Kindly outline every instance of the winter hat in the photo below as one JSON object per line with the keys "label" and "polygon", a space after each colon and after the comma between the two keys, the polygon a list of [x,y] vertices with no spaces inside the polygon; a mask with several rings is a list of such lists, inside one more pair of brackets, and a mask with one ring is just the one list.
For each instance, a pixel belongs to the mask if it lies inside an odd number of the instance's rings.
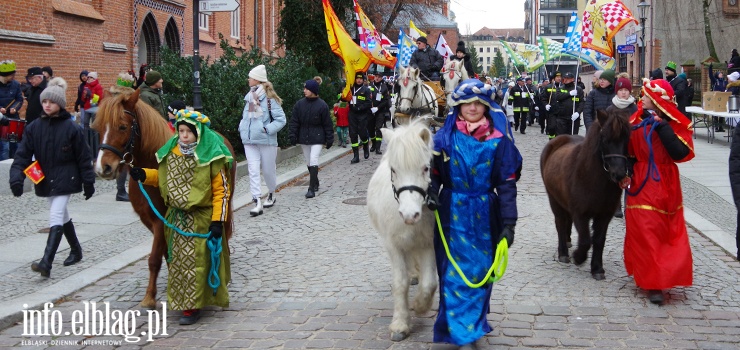
{"label": "winter hat", "polygon": [[313,94],[318,95],[319,93],[319,83],[312,79],[306,81],[304,86],[305,88],[306,89],[312,92]]}
{"label": "winter hat", "polygon": [[42,68],[42,72],[45,72],[49,74],[49,76],[53,76],[53,71],[51,67],[50,66],[46,66]]}
{"label": "winter hat", "polygon": [[175,114],[177,114],[177,111],[186,109],[186,105],[183,101],[179,100],[174,100],[167,106],[167,110],[174,115]]}
{"label": "winter hat", "polygon": [[162,74],[154,70],[151,70],[146,73],[145,82],[146,85],[149,86],[153,85],[162,80]]}
{"label": "winter hat", "polygon": [[198,132],[195,124],[183,120],[179,120],[178,122],[177,120],[176,126],[179,128],[180,125],[186,125],[191,131],[195,136],[197,141],[198,133]]}
{"label": "winter hat", "polygon": [[83,75],[87,78],[87,76],[89,73],[89,71],[87,70],[82,70],[79,75],[80,79]]}
{"label": "winter hat", "polygon": [[614,84],[615,82],[615,71],[610,69],[607,69],[602,72],[599,78],[602,79],[607,80],[610,84]]}
{"label": "winter hat", "polygon": [[[669,82],[663,79],[655,79],[653,80],[643,79],[643,86],[642,90],[644,94],[648,96],[655,106],[663,112],[670,118],[680,123],[686,120],[686,116],[678,110],[675,100],[675,93]],[[637,113],[632,117],[637,119]]]}
{"label": "winter hat", "polygon": [[733,72],[733,73],[728,75],[728,79],[730,82],[734,82],[739,80],[740,78],[740,72]]}
{"label": "winter hat", "polygon": [[669,61],[666,65],[665,69],[667,70],[674,71],[672,72],[676,73],[677,66],[675,62],[671,61]]}
{"label": "winter hat", "polygon": [[663,71],[659,68],[657,68],[650,73],[650,78],[651,80],[656,79],[663,79],[664,77]]}
{"label": "winter hat", "polygon": [[67,84],[65,80],[60,77],[57,77],[50,80],[48,84],[46,89],[44,89],[40,95],[40,101],[49,100],[57,104],[62,108],[66,108],[66,94]]}
{"label": "winter hat", "polygon": [[88,74],[88,78],[92,78],[91,77],[96,80],[98,79],[98,73],[96,72],[91,72],[89,73]]}
{"label": "winter hat", "polygon": [[364,73],[362,72],[357,72],[355,75],[355,79],[360,78],[364,80],[365,78]]}
{"label": "winter hat", "polygon": [[267,76],[266,67],[263,65],[258,65],[250,70],[248,77],[256,80],[260,82],[267,82],[269,81]]}
{"label": "winter hat", "polygon": [[27,70],[27,74],[26,77],[29,78],[39,75],[43,75],[43,73],[40,67],[32,67]]}
{"label": "winter hat", "polygon": [[0,61],[0,76],[9,76],[15,73],[16,69],[16,64],[14,61],[10,60],[3,60],[5,61]]}
{"label": "winter hat", "polygon": [[463,54],[467,54],[467,51],[465,46],[465,42],[463,41],[459,41],[457,45],[456,53],[457,52],[462,52]]}
{"label": "winter hat", "polygon": [[427,42],[427,38],[423,36],[422,36],[420,37],[415,41],[418,42],[423,42],[425,44],[429,43]]}
{"label": "winter hat", "polygon": [[622,89],[627,89],[631,94],[632,90],[632,85],[630,80],[625,78],[618,78],[614,87],[615,91],[618,91]]}

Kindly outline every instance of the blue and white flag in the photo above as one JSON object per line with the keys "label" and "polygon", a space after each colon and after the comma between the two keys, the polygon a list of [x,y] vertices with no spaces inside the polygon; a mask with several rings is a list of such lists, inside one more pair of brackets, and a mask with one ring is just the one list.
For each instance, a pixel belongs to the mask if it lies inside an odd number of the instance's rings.
{"label": "blue and white flag", "polygon": [[398,58],[397,63],[396,70],[401,67],[405,67],[408,66],[412,55],[418,48],[414,41],[401,30],[399,31],[398,52]]}
{"label": "blue and white flag", "polygon": [[563,52],[571,51],[576,52],[581,51],[582,47],[582,23],[578,17],[577,12],[573,12],[571,16],[563,44]]}
{"label": "blue and white flag", "polygon": [[616,62],[613,58],[593,50],[582,48],[582,22],[578,17],[577,13],[573,12],[571,16],[569,24],[562,47],[562,52],[567,55],[581,60],[592,65],[598,69],[614,69],[616,65]]}

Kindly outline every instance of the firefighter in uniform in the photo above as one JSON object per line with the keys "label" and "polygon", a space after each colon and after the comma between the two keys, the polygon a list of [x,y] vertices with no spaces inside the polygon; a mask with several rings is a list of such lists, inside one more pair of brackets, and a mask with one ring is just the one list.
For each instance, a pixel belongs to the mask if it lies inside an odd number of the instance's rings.
{"label": "firefighter in uniform", "polygon": [[546,121],[546,131],[550,139],[555,138],[557,129],[556,126],[556,117],[559,107],[557,97],[562,87],[561,73],[557,71],[554,72],[551,80],[552,82],[544,88],[544,92],[540,97],[541,101],[545,108],[544,113],[545,114],[544,118]]}
{"label": "firefighter in uniform", "polygon": [[527,117],[529,113],[531,103],[530,96],[526,88],[524,78],[520,77],[516,79],[517,84],[511,90],[509,94],[509,99],[512,103],[514,115],[514,131],[519,130],[521,134],[525,134],[525,130],[527,126]]}
{"label": "firefighter in uniform", "polygon": [[368,128],[367,124],[371,114],[372,103],[371,99],[372,95],[369,87],[365,85],[365,78],[363,72],[357,72],[355,76],[355,82],[351,88],[351,94],[349,113],[349,131],[351,144],[354,156],[351,161],[351,165],[359,162],[359,148],[361,142],[365,159],[369,159],[369,147],[368,143],[369,139]]}
{"label": "firefighter in uniform", "polygon": [[584,93],[582,89],[576,85],[573,73],[568,72],[563,75],[563,86],[558,93],[558,99],[560,106],[557,116],[557,128],[556,135],[566,134],[571,135],[577,135],[580,127],[580,114],[583,109]]}
{"label": "firefighter in uniform", "polygon": [[535,116],[535,108],[537,104],[536,100],[537,98],[537,89],[532,83],[532,78],[529,76],[525,78],[525,90],[529,95],[530,105],[530,109],[527,120],[528,122],[528,126],[532,126],[534,122]]}
{"label": "firefighter in uniform", "polygon": [[371,81],[369,87],[371,94],[371,99],[373,108],[367,125],[369,137],[372,142],[372,147],[370,148],[370,152],[374,152],[379,155],[381,155],[382,134],[380,130],[384,124],[386,115],[390,113],[390,102],[391,98],[388,86],[383,80],[381,75],[378,74],[371,78],[369,77]]}

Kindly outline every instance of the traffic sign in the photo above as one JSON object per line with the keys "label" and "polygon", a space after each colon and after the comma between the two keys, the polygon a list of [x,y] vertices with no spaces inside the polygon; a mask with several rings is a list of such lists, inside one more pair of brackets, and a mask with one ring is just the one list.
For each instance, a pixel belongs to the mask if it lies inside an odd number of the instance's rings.
{"label": "traffic sign", "polygon": [[238,1],[234,0],[199,0],[199,11],[216,12],[228,12],[235,11],[240,5]]}
{"label": "traffic sign", "polygon": [[623,54],[634,54],[635,52],[635,46],[633,45],[618,45],[617,48],[618,53]]}
{"label": "traffic sign", "polygon": [[629,35],[626,36],[626,40],[625,44],[629,45],[632,44],[636,44],[637,42],[637,33]]}

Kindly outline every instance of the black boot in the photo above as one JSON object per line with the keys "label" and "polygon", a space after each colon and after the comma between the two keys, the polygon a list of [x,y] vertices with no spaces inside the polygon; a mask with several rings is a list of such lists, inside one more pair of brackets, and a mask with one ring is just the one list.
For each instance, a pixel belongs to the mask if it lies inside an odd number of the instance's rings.
{"label": "black boot", "polygon": [[381,140],[378,140],[376,146],[375,152],[377,155],[381,155],[383,154],[381,150],[381,146],[382,142]]}
{"label": "black boot", "polygon": [[355,146],[352,148],[354,156],[351,161],[351,164],[354,164],[359,163],[359,148]]}
{"label": "black boot", "polygon": [[371,142],[372,144],[370,148],[370,152],[375,152],[376,148],[376,143],[375,139],[371,139]]}
{"label": "black boot", "polygon": [[33,271],[39,272],[43,276],[48,278],[50,276],[50,272],[55,255],[64,233],[64,229],[61,225],[57,225],[50,228],[50,229],[43,257],[39,262],[33,262],[31,267]]}
{"label": "black boot", "polygon": [[71,220],[63,225],[64,235],[70,247],[70,253],[67,259],[63,263],[64,266],[69,266],[81,261],[82,257],[82,253],[80,244],[76,234],[74,226]]}
{"label": "black boot", "polygon": [[116,201],[130,202],[129,197],[127,193],[126,192],[125,186],[127,175],[127,171],[123,170],[125,171],[121,171],[117,179],[117,188]]}
{"label": "black boot", "polygon": [[364,142],[366,143],[363,143],[363,151],[364,159],[368,159],[370,155],[368,142]]}
{"label": "black boot", "polygon": [[305,196],[307,198],[311,198],[315,197],[315,192],[318,191],[318,166],[308,166],[308,167],[310,178],[308,190]]}

